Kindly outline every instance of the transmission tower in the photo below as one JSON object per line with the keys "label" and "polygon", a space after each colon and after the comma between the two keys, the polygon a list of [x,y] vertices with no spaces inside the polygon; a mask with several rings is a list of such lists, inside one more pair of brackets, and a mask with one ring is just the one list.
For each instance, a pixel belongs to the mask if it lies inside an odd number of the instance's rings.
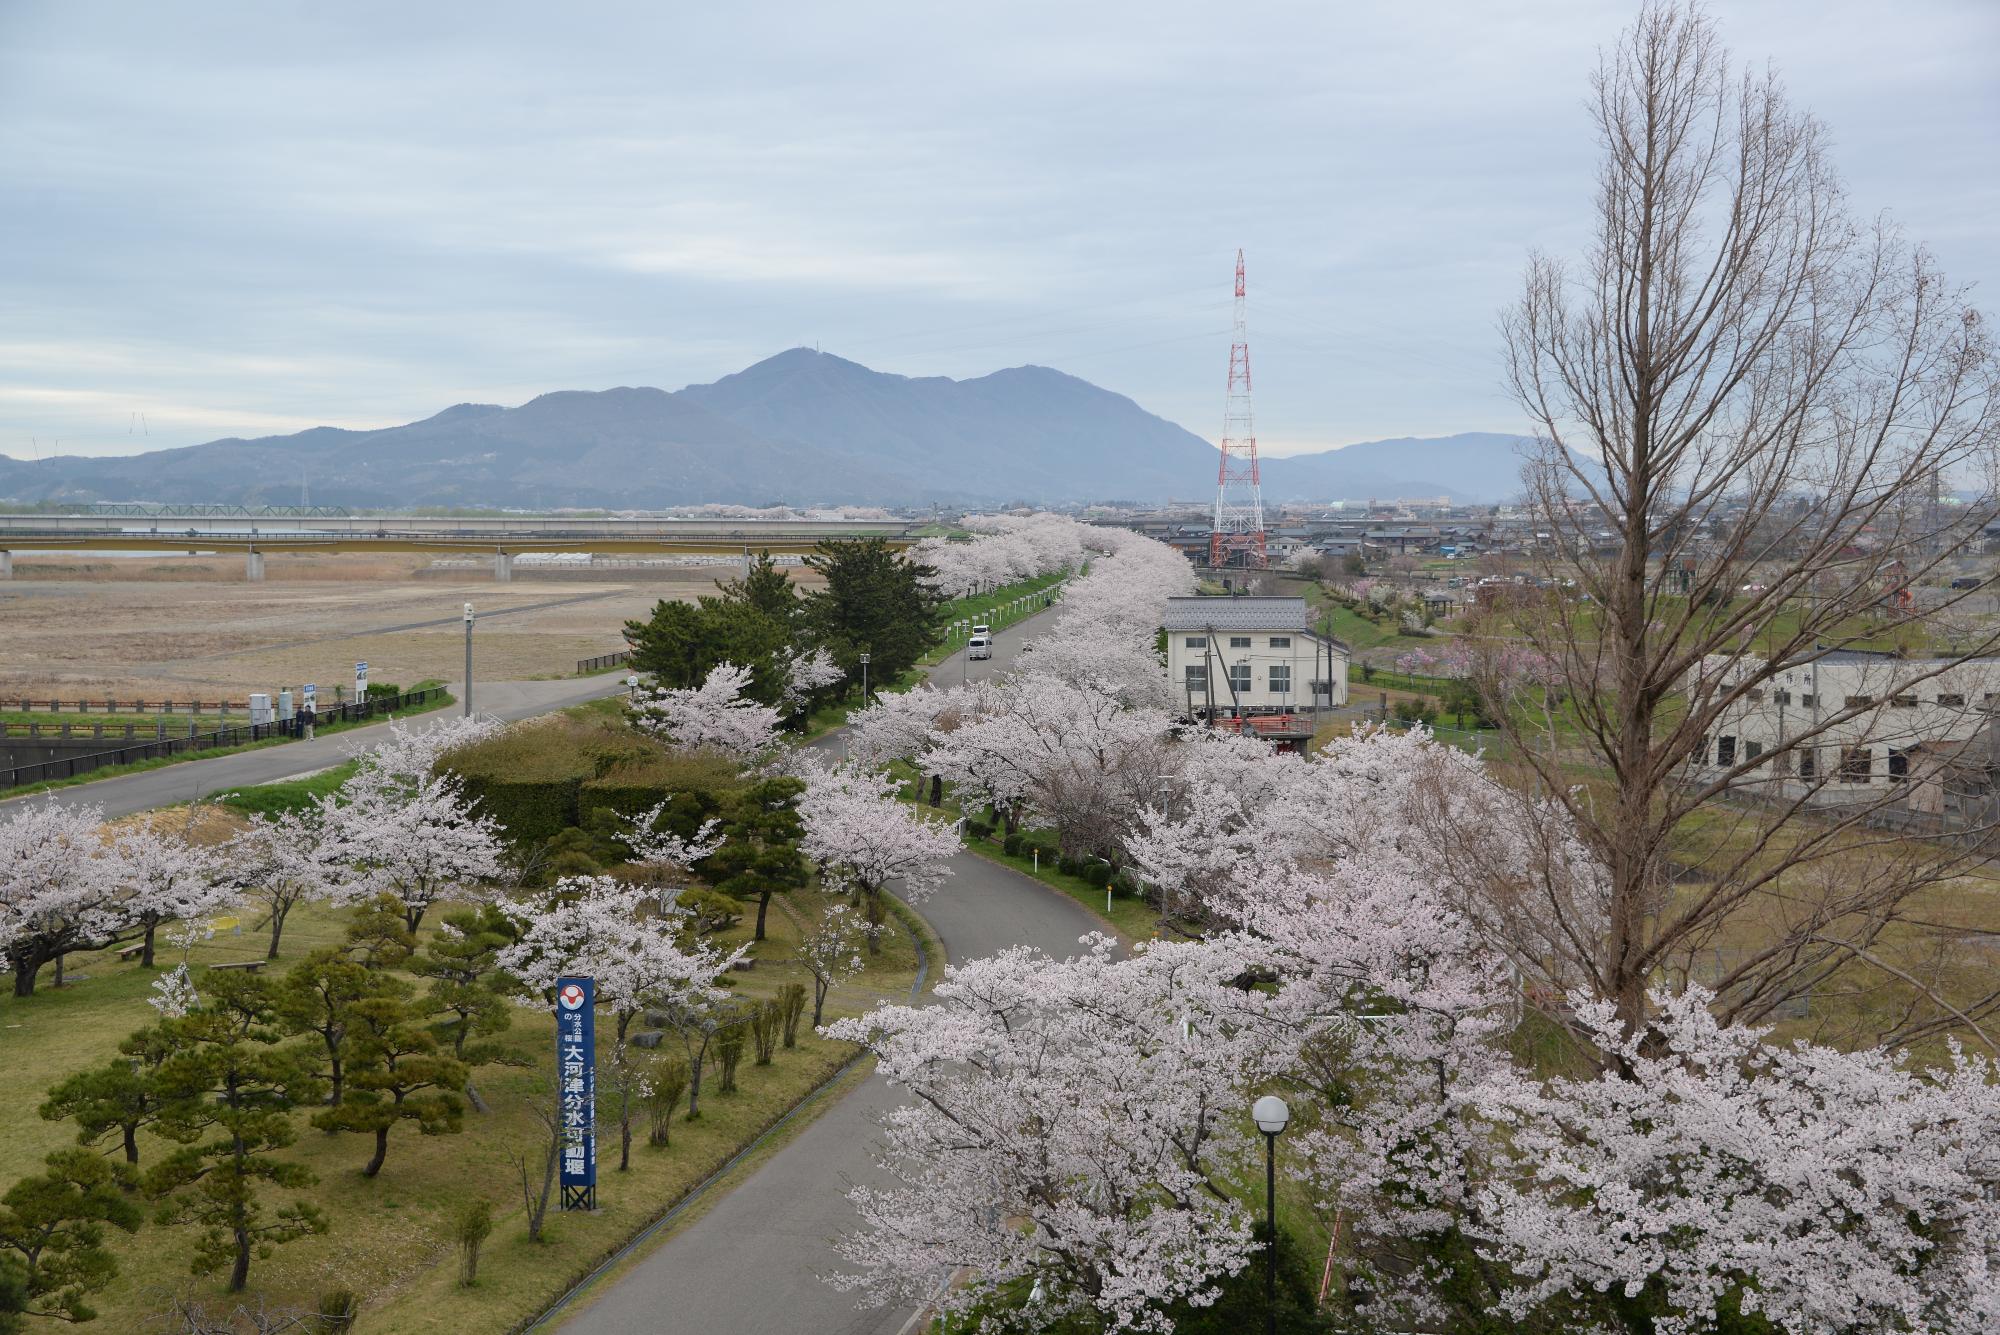
{"label": "transmission tower", "polygon": [[1258,461],[1251,402],[1251,376],[1247,335],[1245,269],[1243,253],[1239,248],[1236,261],[1233,334],[1210,549],[1211,567],[1234,565],[1262,569],[1268,566]]}

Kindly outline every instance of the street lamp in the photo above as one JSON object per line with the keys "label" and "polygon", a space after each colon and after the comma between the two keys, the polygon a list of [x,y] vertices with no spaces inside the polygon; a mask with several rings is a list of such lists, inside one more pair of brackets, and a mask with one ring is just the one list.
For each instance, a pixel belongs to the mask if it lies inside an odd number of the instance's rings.
{"label": "street lamp", "polygon": [[859,655],[859,660],[863,673],[863,704],[864,708],[869,704],[869,667],[871,660],[871,653],[862,651]]}
{"label": "street lamp", "polygon": [[1267,1141],[1267,1206],[1266,1327],[1267,1335],[1277,1335],[1276,1296],[1275,1163],[1275,1141],[1288,1125],[1290,1116],[1288,1105],[1276,1095],[1266,1095],[1256,1100],[1251,1111],[1253,1121]]}
{"label": "street lamp", "polygon": [[469,602],[465,602],[463,612],[465,635],[465,676],[463,706],[464,716],[469,717],[471,712],[473,669],[473,642],[474,606]]}

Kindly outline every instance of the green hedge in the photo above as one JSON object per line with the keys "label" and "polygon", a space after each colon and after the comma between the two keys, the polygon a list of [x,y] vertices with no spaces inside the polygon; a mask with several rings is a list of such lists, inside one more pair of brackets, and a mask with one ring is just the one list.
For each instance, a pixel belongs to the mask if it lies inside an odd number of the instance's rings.
{"label": "green hedge", "polygon": [[718,756],[672,754],[629,730],[616,718],[579,718],[559,715],[519,727],[446,756],[442,765],[459,775],[468,794],[502,825],[514,842],[542,842],[571,827],[589,827],[593,814],[607,809],[623,816],[634,816],[669,799],[681,798],[674,809],[691,831],[703,816],[714,814],[743,783],[732,763]]}
{"label": "green hedge", "polygon": [[480,774],[462,775],[465,792],[483,812],[497,820],[514,842],[537,842],[554,837],[563,830],[579,824],[579,792],[582,782],[574,777],[512,781]]}

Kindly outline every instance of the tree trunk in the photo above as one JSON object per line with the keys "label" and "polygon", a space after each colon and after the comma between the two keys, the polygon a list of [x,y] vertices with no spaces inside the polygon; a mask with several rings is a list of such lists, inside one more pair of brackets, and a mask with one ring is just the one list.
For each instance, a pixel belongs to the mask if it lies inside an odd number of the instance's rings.
{"label": "tree trunk", "polygon": [[772,894],[770,890],[766,889],[760,893],[758,909],[753,940],[762,941],[766,939],[766,917]]}
{"label": "tree trunk", "polygon": [[122,1140],[126,1163],[136,1165],[139,1161],[139,1153],[136,1141],[136,1132],[137,1128],[135,1124],[127,1123],[122,1128]]}
{"label": "tree trunk", "polygon": [[702,1055],[691,1053],[689,1067],[689,1083],[688,1092],[689,1102],[687,1120],[691,1122],[700,1116],[698,1103],[702,1076]]}
{"label": "tree trunk", "polygon": [[34,995],[36,978],[42,961],[38,958],[17,956],[13,960],[15,978],[14,985],[14,995],[19,998]]}
{"label": "tree trunk", "polygon": [[228,1292],[239,1293],[245,1289],[251,1261],[251,1238],[247,1228],[239,1226],[233,1230],[235,1256],[228,1285]]}
{"label": "tree trunk", "polygon": [[155,959],[155,939],[157,926],[155,922],[148,921],[144,929],[142,952],[140,962],[140,967],[149,969],[154,967]]}
{"label": "tree trunk", "polygon": [[630,1152],[632,1141],[632,1124],[629,1110],[622,1110],[620,1120],[621,1151],[618,1171],[624,1172],[629,1170]]}
{"label": "tree trunk", "polygon": [[881,930],[885,920],[885,913],[880,890],[870,886],[864,893],[864,914],[870,930],[867,932],[868,952],[871,956],[879,955]]}
{"label": "tree trunk", "polygon": [[813,1026],[816,1030],[822,1024],[822,1017],[823,1005],[829,990],[828,985],[816,978],[813,1014]]}
{"label": "tree trunk", "polygon": [[383,1125],[375,1128],[375,1144],[373,1156],[362,1172],[365,1177],[372,1178],[377,1176],[385,1161],[389,1138],[389,1126]]}
{"label": "tree trunk", "polygon": [[942,775],[933,774],[931,778],[929,804],[933,809],[941,807],[942,789]]}
{"label": "tree trunk", "polygon": [[279,954],[280,942],[288,907],[280,907],[274,904],[271,913],[271,933],[266,960],[277,960]]}
{"label": "tree trunk", "polygon": [[463,1092],[469,1105],[477,1112],[483,1114],[489,1112],[489,1108],[472,1081],[468,1080],[463,1088]]}

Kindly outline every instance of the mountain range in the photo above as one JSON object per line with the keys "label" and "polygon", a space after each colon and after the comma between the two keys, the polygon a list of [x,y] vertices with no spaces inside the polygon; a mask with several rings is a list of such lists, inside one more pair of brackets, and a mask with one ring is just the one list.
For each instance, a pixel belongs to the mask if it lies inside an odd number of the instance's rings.
{"label": "mountain range", "polygon": [[[882,373],[830,354],[798,347],[715,382],[671,392],[649,387],[552,392],[514,408],[464,403],[408,425],[362,431],[320,427],[284,436],[223,440],[129,456],[0,460],[0,497],[22,502],[143,500],[165,503],[289,503],[305,482],[313,502],[364,508],[431,506],[650,508],[693,503],[910,505],[1154,501],[1205,496],[1218,467],[1216,446],[1120,395],[1047,367],[1022,366],[963,381]],[[1500,502],[1518,491],[1520,437],[1473,433],[1441,438],[1374,441],[1325,452],[1262,461],[1266,501],[1448,495],[1461,502]]]}

